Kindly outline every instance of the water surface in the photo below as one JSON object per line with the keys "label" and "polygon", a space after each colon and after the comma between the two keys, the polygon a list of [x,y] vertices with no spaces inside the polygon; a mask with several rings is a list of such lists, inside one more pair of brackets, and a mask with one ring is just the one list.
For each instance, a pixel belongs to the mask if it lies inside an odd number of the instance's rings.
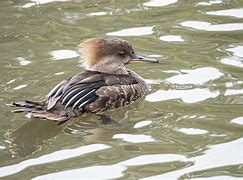
{"label": "water surface", "polygon": [[[129,179],[198,179],[202,178],[215,179],[243,178],[243,49],[243,2],[231,0],[186,0],[115,1],[105,0],[99,1],[65,0],[21,0],[15,1],[5,0],[0,2],[0,56],[1,89],[0,100],[0,176],[6,179],[58,179],[63,178],[70,179],[112,179],[116,178]],[[13,100],[29,99],[39,100],[46,95],[51,88],[62,80],[74,75],[82,69],[76,47],[82,40],[97,36],[115,36],[129,40],[133,45],[137,53],[158,59],[161,63],[149,65],[132,65],[128,67],[143,76],[151,86],[151,90],[145,99],[128,107],[111,112],[115,122],[106,124],[93,115],[74,119],[64,126],[57,127],[55,122],[33,120],[29,119],[22,114],[9,113],[12,109],[4,105]]]}

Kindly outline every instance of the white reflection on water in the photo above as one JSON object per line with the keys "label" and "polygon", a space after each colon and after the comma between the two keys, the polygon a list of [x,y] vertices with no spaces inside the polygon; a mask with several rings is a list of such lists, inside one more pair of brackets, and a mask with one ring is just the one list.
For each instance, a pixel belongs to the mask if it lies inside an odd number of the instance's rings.
{"label": "white reflection on water", "polygon": [[16,79],[11,79],[13,80],[10,80],[6,83],[9,84],[10,84],[16,81]]}
{"label": "white reflection on water", "polygon": [[228,31],[243,30],[243,23],[236,23],[220,24],[212,24],[208,22],[198,21],[184,21],[186,22],[181,22],[180,25],[186,27],[195,29],[199,30],[212,31]]}
{"label": "white reflection on water", "polygon": [[226,89],[225,94],[223,95],[227,96],[236,95],[243,94],[243,89]]}
{"label": "white reflection on water", "polygon": [[12,89],[15,90],[19,90],[28,86],[25,84],[21,85],[20,85]]}
{"label": "white reflection on water", "polygon": [[145,6],[155,7],[166,6],[177,2],[177,0],[152,0],[143,4]]}
{"label": "white reflection on water", "polygon": [[200,2],[196,4],[202,6],[207,6],[215,4],[219,4],[223,2],[222,0],[211,0],[208,2]]}
{"label": "white reflection on water", "polygon": [[243,46],[236,46],[231,48],[225,49],[228,51],[233,53],[233,56],[228,56],[230,57],[223,58],[219,61],[221,61],[221,63],[225,64],[239,67],[243,67]]}
{"label": "white reflection on water", "polygon": [[178,131],[186,134],[192,135],[207,134],[208,132],[208,131],[200,129],[194,128],[182,128],[178,129]]}
{"label": "white reflection on water", "polygon": [[145,79],[146,83],[149,84],[159,84],[165,80],[152,79]]}
{"label": "white reflection on water", "polygon": [[109,36],[140,36],[149,35],[153,33],[153,26],[148,26],[150,27],[138,27],[125,29],[118,31],[114,32],[110,32],[106,34]]}
{"label": "white reflection on water", "polygon": [[242,90],[243,81],[237,81],[233,82],[227,82],[225,83],[225,87],[227,88],[224,95],[227,96],[242,94],[243,94],[243,88]]}
{"label": "white reflection on water", "polygon": [[243,125],[243,117],[239,117],[232,119],[231,122],[238,124]]}
{"label": "white reflection on water", "polygon": [[231,88],[237,85],[241,85],[239,86],[243,85],[243,81],[239,80],[237,81],[230,81],[225,83],[225,85],[227,88]]}
{"label": "white reflection on water", "polygon": [[184,42],[185,41],[181,36],[177,35],[167,35],[165,36],[161,36],[159,39],[163,41],[170,42]]}
{"label": "white reflection on water", "polygon": [[106,12],[94,12],[92,13],[88,13],[87,16],[101,16],[109,14]]}
{"label": "white reflection on water", "polygon": [[53,51],[49,53],[52,57],[53,60],[60,60],[72,58],[78,57],[79,55],[76,51],[70,50],[55,50],[57,51]]}
{"label": "white reflection on water", "polygon": [[75,157],[85,154],[105,149],[110,148],[109,146],[102,144],[91,144],[93,145],[81,146],[77,148],[61,150],[45,155],[38,157],[39,158],[30,159],[20,162],[20,163],[7,166],[3,167],[0,167],[0,177],[8,176],[9,175],[14,174],[23,170],[31,166],[54,162],[64,160]]}
{"label": "white reflection on water", "polygon": [[[174,171],[159,175],[150,177],[143,179],[177,179],[182,176],[186,174],[210,169],[220,167],[233,165],[242,164],[243,162],[243,138],[241,138],[230,142],[214,145],[204,152],[204,154],[200,156],[190,158],[189,160],[195,163],[191,166],[177,171]],[[233,147],[237,147],[238,148],[233,148]]]}
{"label": "white reflection on water", "polygon": [[32,62],[22,57],[17,57],[16,59],[19,61],[20,65],[24,66],[29,64]]}
{"label": "white reflection on water", "polygon": [[31,2],[27,3],[20,7],[24,8],[28,8],[36,5],[42,4],[45,4],[53,2],[64,2],[69,0],[31,0]]}
{"label": "white reflection on water", "polygon": [[131,134],[116,134],[111,138],[116,139],[122,139],[124,141],[134,143],[138,143],[151,142],[155,141],[150,135],[138,134],[137,135]]}
{"label": "white reflection on water", "polygon": [[237,9],[229,9],[225,10],[213,11],[206,12],[206,14],[212,15],[225,16],[232,16],[238,18],[243,18],[243,9],[241,8]]}
{"label": "white reflection on water", "polygon": [[206,100],[206,99],[213,98],[217,97],[220,93],[218,90],[212,91],[206,88],[203,89],[197,88],[193,89],[183,90],[159,90],[154,93],[150,94],[151,95],[146,96],[145,100],[151,102],[155,102],[169,100],[176,99],[180,99],[185,103],[194,103]]}
{"label": "white reflection on water", "polygon": [[242,177],[238,177],[224,176],[213,176],[213,177],[199,178],[191,178],[189,179],[196,180],[206,180],[204,179],[209,180],[238,180],[242,179]]}
{"label": "white reflection on water", "polygon": [[156,54],[151,54],[146,56],[153,58],[157,58],[162,57],[162,55]]}
{"label": "white reflection on water", "polygon": [[53,75],[61,75],[65,73],[63,72],[58,72]]}
{"label": "white reflection on water", "polygon": [[116,178],[123,177],[123,172],[130,166],[139,166],[152,164],[159,163],[165,163],[179,161],[187,161],[186,157],[182,155],[172,154],[156,154],[154,155],[144,155],[140,156],[115,164],[110,165],[94,166],[83,168],[71,170],[63,171],[55,173],[39,176],[35,178],[33,178],[34,180],[55,179],[80,179],[81,176],[84,179],[100,179],[98,180],[107,179],[112,179]]}
{"label": "white reflection on water", "polygon": [[227,58],[223,58],[219,61],[222,63],[228,65],[230,65],[238,67],[243,67],[243,62],[241,58],[234,56],[232,56]]}
{"label": "white reflection on water", "polygon": [[243,57],[243,46],[237,46],[230,48],[226,49],[226,50],[234,53],[232,54],[239,57]]}
{"label": "white reflection on water", "polygon": [[179,74],[166,79],[167,82],[178,84],[200,84],[200,85],[204,84],[209,81],[217,79],[224,75],[224,74],[219,71],[218,69],[211,67],[202,67],[204,68],[199,68],[191,70],[180,70]]}
{"label": "white reflection on water", "polygon": [[[147,96],[145,100],[152,102],[162,101],[176,99],[181,99],[183,102],[188,103],[193,103],[201,101],[203,101],[209,98],[213,98],[217,97],[220,93],[218,90],[212,91],[206,88],[197,88],[193,89],[189,89],[169,90],[159,90]],[[175,84],[189,84],[202,85],[210,81],[216,80],[217,79],[224,75],[224,74],[219,71],[218,69],[211,67],[201,67],[203,68],[199,68],[191,70],[181,70],[178,72],[173,72],[178,74],[176,75],[166,79],[165,81]]]}
{"label": "white reflection on water", "polygon": [[137,128],[141,128],[147,126],[153,122],[148,120],[146,121],[142,121],[135,124],[134,126],[135,130]]}

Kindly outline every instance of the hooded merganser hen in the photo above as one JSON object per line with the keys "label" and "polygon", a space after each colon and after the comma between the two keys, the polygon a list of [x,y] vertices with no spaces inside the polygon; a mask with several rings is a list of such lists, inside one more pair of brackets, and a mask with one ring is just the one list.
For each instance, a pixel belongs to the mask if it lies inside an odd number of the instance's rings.
{"label": "hooded merganser hen", "polygon": [[136,62],[143,62],[158,63],[158,60],[141,57],[135,54],[132,46],[128,41],[117,38],[106,38],[99,37],[95,38],[89,39],[79,45],[79,50],[83,59],[84,71],[62,82],[52,89],[42,101],[36,102],[26,100],[23,102],[11,102],[10,106],[18,107],[18,109],[12,112],[26,112],[28,117],[33,117],[59,121],[66,121],[73,117],[77,117],[86,113],[94,113],[99,115],[110,109],[121,107],[127,105],[132,102],[145,95],[149,88],[144,79],[134,72],[126,68],[125,65]]}

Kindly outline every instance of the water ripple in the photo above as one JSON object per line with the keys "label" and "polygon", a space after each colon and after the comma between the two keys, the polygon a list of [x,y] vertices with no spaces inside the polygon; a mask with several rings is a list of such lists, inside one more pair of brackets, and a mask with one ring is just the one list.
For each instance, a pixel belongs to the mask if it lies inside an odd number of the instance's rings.
{"label": "water ripple", "polygon": [[28,86],[25,84],[23,84],[18,86],[12,89],[16,90],[19,90]]}
{"label": "water ripple", "polygon": [[177,161],[187,161],[186,157],[182,155],[172,154],[155,154],[153,155],[144,155],[133,158],[116,164],[108,165],[93,166],[89,167],[71,170],[63,171],[55,173],[38,176],[32,179],[35,179],[33,180],[52,179],[80,179],[80,177],[85,177],[85,179],[97,179],[97,176],[99,180],[104,179],[111,179],[123,177],[123,172],[128,169],[129,166],[139,166],[152,164],[159,163],[165,163]]}
{"label": "water ripple", "polygon": [[32,62],[22,57],[17,57],[16,59],[19,61],[20,65],[24,66],[29,64]]}
{"label": "water ripple", "polygon": [[200,2],[196,4],[199,6],[209,6],[215,4],[220,4],[224,1],[222,0],[211,0],[207,2]]}
{"label": "water ripple", "polygon": [[205,13],[211,15],[224,16],[230,16],[238,18],[243,18],[243,9],[241,8],[237,9],[230,9],[215,11],[209,11]]}
{"label": "water ripple", "polygon": [[[145,100],[151,102],[155,102],[168,100],[179,99],[185,103],[194,103],[206,100],[206,99],[213,98],[217,97],[220,93],[218,90],[212,91],[206,88],[203,89],[197,88],[193,89],[185,90],[159,90],[147,96]],[[193,93],[193,97],[192,95]]]}
{"label": "water ripple", "polygon": [[202,129],[192,128],[182,128],[178,129],[178,131],[189,135],[195,135],[206,134],[209,132],[207,131]]}
{"label": "water ripple", "polygon": [[82,146],[72,149],[69,149],[61,150],[45,155],[38,157],[39,158],[30,159],[23,161],[17,164],[7,166],[3,167],[0,167],[0,177],[8,176],[9,175],[14,174],[23,170],[31,166],[49,163],[59,161],[64,160],[75,157],[85,154],[97,151],[103,150],[109,148],[109,146],[102,144],[94,144],[90,145]]}
{"label": "water ripple", "polygon": [[65,2],[70,0],[31,0],[31,2],[29,2],[21,6],[23,8],[29,8],[36,5],[40,5],[49,3],[54,2]]}
{"label": "water ripple", "polygon": [[143,4],[145,6],[154,7],[158,7],[165,6],[176,3],[178,0],[152,0]]}
{"label": "water ripple", "polygon": [[180,70],[179,74],[166,79],[166,81],[171,82],[169,83],[184,84],[198,84],[202,85],[210,81],[215,80],[223,76],[224,74],[219,71],[218,69],[211,67],[201,67],[203,68],[198,68],[191,70],[184,70],[186,69]]}
{"label": "water ripple", "polygon": [[125,29],[118,31],[114,32],[110,32],[106,34],[109,36],[142,36],[149,35],[153,33],[153,27],[151,26],[149,27],[138,27]]}
{"label": "water ripple", "polygon": [[199,30],[210,31],[232,31],[243,30],[243,23],[236,23],[220,24],[213,24],[208,22],[198,21],[183,21],[185,22],[181,22],[180,25],[186,27],[195,29]]}
{"label": "water ripple", "polygon": [[184,42],[185,41],[181,36],[177,35],[167,35],[165,36],[161,36],[159,39],[163,41],[172,42]]}
{"label": "water ripple", "polygon": [[221,63],[225,64],[239,67],[243,67],[243,46],[239,45],[240,46],[235,46],[231,48],[225,49],[228,51],[233,53],[233,56],[228,56],[230,57],[223,58],[219,61],[221,61]]}
{"label": "water ripple", "polygon": [[135,130],[137,128],[141,128],[147,126],[153,122],[151,121],[147,121],[149,120],[145,121],[141,121],[135,124],[134,126]]}
{"label": "water ripple", "polygon": [[[226,143],[224,143],[210,146],[208,150],[205,151],[203,155],[190,158],[189,160],[195,162],[192,166],[179,170],[171,172],[170,172],[160,175],[149,177],[143,179],[177,179],[187,174],[205,170],[209,171],[209,169],[226,166],[234,165],[243,163],[243,138],[240,138]],[[231,148],[233,147],[238,147],[236,148]],[[226,153],[229,152],[231,153]]]}
{"label": "water ripple", "polygon": [[49,53],[52,57],[53,60],[60,60],[72,58],[78,57],[79,55],[76,51],[70,50],[56,50],[54,51],[53,51]]}
{"label": "water ripple", "polygon": [[231,122],[236,124],[243,125],[243,117],[239,117],[232,119]]}
{"label": "water ripple", "polygon": [[106,12],[101,11],[103,12],[98,12],[88,13],[87,16],[101,16],[109,14]]}
{"label": "water ripple", "polygon": [[134,143],[140,143],[151,142],[155,141],[150,135],[138,134],[137,135],[131,134],[116,134],[111,138],[116,139],[122,139],[124,141]]}

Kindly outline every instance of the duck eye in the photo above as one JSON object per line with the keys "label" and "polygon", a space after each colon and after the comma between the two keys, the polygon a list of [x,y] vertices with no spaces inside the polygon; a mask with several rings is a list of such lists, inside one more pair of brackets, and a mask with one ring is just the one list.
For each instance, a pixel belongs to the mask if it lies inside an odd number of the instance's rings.
{"label": "duck eye", "polygon": [[121,51],[121,53],[120,51],[118,55],[124,57],[126,55],[124,51]]}

